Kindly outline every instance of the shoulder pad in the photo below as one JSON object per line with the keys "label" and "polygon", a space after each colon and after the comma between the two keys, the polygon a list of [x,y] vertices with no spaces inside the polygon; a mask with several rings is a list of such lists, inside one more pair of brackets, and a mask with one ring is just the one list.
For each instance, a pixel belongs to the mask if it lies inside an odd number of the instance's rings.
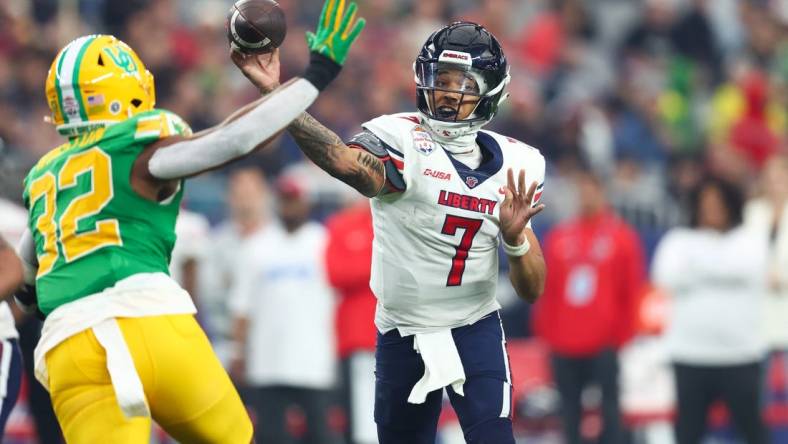
{"label": "shoulder pad", "polygon": [[191,135],[191,128],[177,115],[171,112],[157,109],[140,115],[136,118],[136,124],[134,138],[138,140],[154,140],[177,135],[186,136]]}
{"label": "shoulder pad", "polygon": [[378,157],[384,157],[388,156],[388,152],[383,142],[374,134],[370,130],[365,130],[350,138],[346,145],[355,145],[364,148],[365,150]]}

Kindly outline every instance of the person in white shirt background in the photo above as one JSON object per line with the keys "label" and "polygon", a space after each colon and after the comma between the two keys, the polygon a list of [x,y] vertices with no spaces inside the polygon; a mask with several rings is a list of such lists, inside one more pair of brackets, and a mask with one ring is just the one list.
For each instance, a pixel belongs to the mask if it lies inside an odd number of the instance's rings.
{"label": "person in white shirt background", "polygon": [[232,171],[228,178],[226,196],[229,217],[211,231],[205,265],[200,275],[200,283],[201,303],[205,317],[201,319],[211,339],[214,349],[226,368],[230,369],[232,350],[232,317],[227,306],[228,292],[233,285],[235,270],[239,263],[239,252],[243,243],[265,228],[268,224],[270,200],[267,181],[260,169],[252,167],[242,167]]}
{"label": "person in white shirt background", "polygon": [[[769,354],[764,370],[764,403],[768,404],[773,395],[783,396],[787,393],[777,394],[769,391],[767,382],[773,367],[781,361],[783,369],[788,370],[788,154],[773,156],[765,165],[760,178],[760,193],[745,205],[744,217],[745,224],[753,229],[768,233],[769,241],[767,273],[767,292],[763,304],[763,330]],[[775,437],[772,442],[777,442]]]}
{"label": "person in white shirt background", "polygon": [[749,444],[767,443],[761,412],[760,396],[762,375],[761,365],[766,349],[761,333],[761,303],[765,293],[767,262],[767,238],[765,230],[755,230],[742,225],[743,195],[737,187],[719,179],[707,178],[701,182],[691,201],[691,227],[674,228],[665,235],[657,247],[652,266],[652,277],[655,284],[668,292],[671,298],[671,310],[666,335],[667,348],[673,363],[676,383],[677,415],[675,423],[675,433],[678,444],[698,444],[705,434],[708,412],[713,402],[721,398],[729,409],[736,432]]}
{"label": "person in white shirt background", "polygon": [[208,219],[201,214],[181,208],[177,219],[175,230],[177,238],[171,255],[170,266],[170,274],[192,297],[196,305],[200,305],[200,293],[199,276],[205,272],[205,262],[209,247],[210,225]]}
{"label": "person in white shirt background", "polygon": [[275,184],[277,217],[244,241],[236,259],[236,273],[230,295],[229,308],[233,318],[234,354],[230,370],[237,380],[245,381],[257,419],[258,438],[261,442],[327,444],[341,442],[342,431],[329,425],[329,415],[337,380],[337,363],[334,326],[335,297],[326,276],[324,256],[327,234],[323,226],[309,219],[311,202],[300,178],[284,175]]}

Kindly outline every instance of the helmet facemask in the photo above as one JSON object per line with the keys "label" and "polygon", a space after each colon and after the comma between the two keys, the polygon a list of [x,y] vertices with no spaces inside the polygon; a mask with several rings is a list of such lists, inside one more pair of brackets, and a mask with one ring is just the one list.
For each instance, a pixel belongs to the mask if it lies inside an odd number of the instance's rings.
{"label": "helmet facemask", "polygon": [[445,63],[430,62],[421,64],[416,68],[416,79],[419,98],[419,110],[429,118],[439,121],[455,123],[460,121],[467,122],[472,122],[480,120],[476,113],[483,93],[486,88],[482,76],[475,72],[469,67]]}
{"label": "helmet facemask", "polygon": [[496,85],[490,88],[489,75],[472,67],[450,63],[432,62],[417,62],[414,66],[415,78],[417,85],[417,103],[424,122],[433,132],[433,136],[445,145],[460,147],[461,150],[473,144],[477,132],[490,121],[497,111],[499,105],[506,97],[504,89],[509,80],[508,75]]}

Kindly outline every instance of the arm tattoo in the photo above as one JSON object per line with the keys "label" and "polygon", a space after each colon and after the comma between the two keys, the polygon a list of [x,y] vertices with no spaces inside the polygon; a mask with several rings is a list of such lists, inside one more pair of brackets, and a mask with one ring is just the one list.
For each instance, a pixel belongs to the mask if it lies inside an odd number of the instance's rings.
{"label": "arm tattoo", "polygon": [[321,124],[310,115],[304,112],[288,126],[288,130],[304,153],[314,162],[320,167],[331,173],[330,169],[337,158],[338,147],[344,145],[341,139],[333,132]]}
{"label": "arm tattoo", "polygon": [[380,184],[385,175],[383,163],[375,156],[363,150],[358,150],[358,154],[352,157],[355,161],[347,162],[348,156],[343,151],[350,150],[338,136],[307,113],[303,113],[288,126],[288,131],[306,156],[322,169],[341,180],[363,194],[370,197],[375,195],[379,192]]}
{"label": "arm tattoo", "polygon": [[381,186],[376,184],[376,178],[380,178],[385,179],[385,172],[383,162],[375,156],[363,150],[358,150],[357,158],[358,162],[354,169],[354,174],[345,181],[349,185],[370,197],[377,195],[380,191]]}

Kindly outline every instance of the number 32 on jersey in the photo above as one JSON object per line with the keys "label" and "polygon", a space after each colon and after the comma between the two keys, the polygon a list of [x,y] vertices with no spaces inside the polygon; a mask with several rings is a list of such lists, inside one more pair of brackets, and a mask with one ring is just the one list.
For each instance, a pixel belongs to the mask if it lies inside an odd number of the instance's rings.
{"label": "number 32 on jersey", "polygon": [[[78,227],[81,221],[97,214],[109,203],[113,196],[111,157],[97,146],[88,150],[69,156],[56,177],[53,173],[48,172],[31,183],[29,200],[31,209],[40,198],[44,200],[43,212],[36,218],[34,225],[44,239],[43,248],[38,250],[38,278],[51,271],[59,255],[58,242],[65,262],[70,262],[102,247],[113,245],[122,245],[118,220],[110,218],[95,221],[93,230],[78,232]],[[56,222],[58,195],[77,185],[79,176],[89,174],[90,189],[70,199],[60,217]]]}

